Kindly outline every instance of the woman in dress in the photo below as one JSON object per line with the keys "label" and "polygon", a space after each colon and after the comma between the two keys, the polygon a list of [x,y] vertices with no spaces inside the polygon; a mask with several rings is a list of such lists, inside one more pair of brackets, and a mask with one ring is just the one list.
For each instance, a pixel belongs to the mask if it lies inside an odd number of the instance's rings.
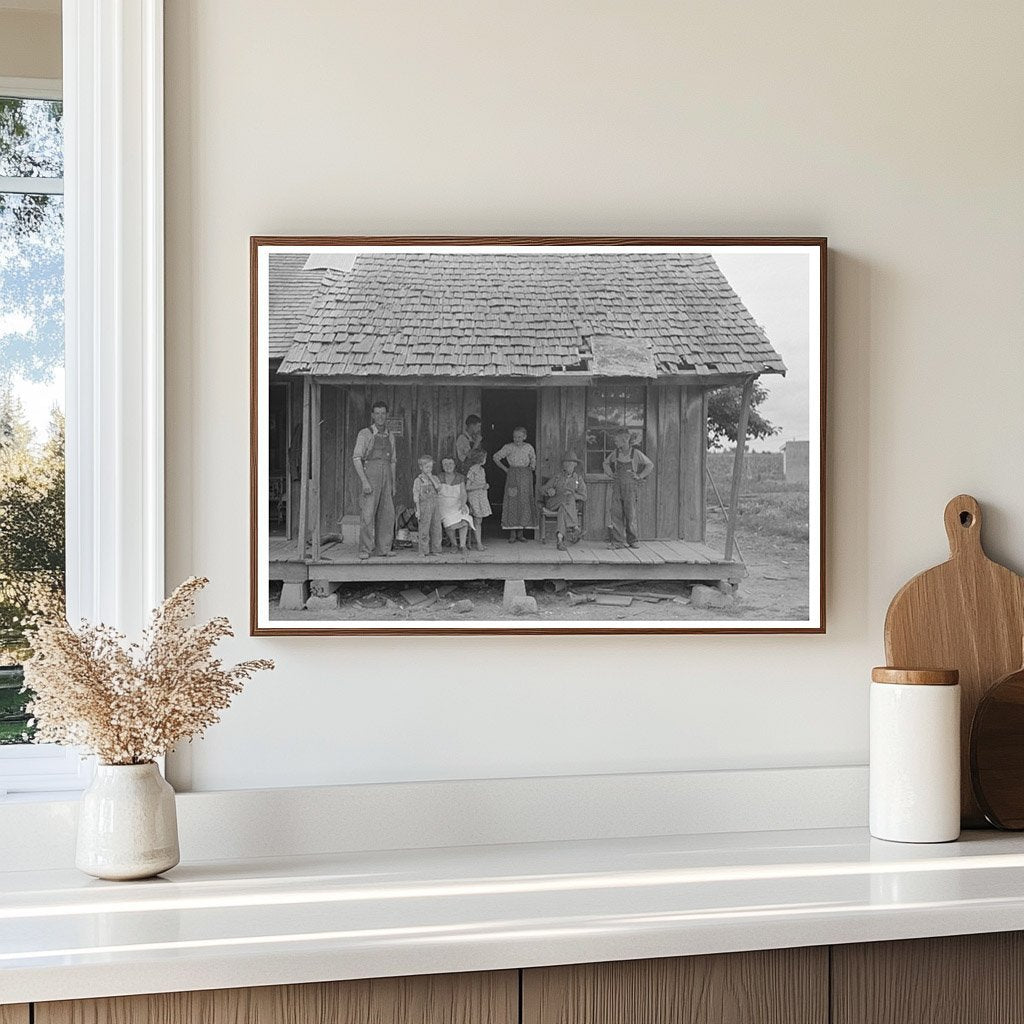
{"label": "woman in dress", "polygon": [[488,489],[484,467],[488,453],[478,447],[468,452],[467,461],[466,486],[469,510],[473,518],[473,526],[477,549],[483,552],[482,533],[482,521],[493,513],[487,497]]}
{"label": "woman in dress", "polygon": [[452,548],[465,555],[468,551],[466,543],[469,528],[473,526],[473,520],[468,508],[465,480],[455,469],[455,458],[446,456],[442,461],[442,472],[439,477],[438,505],[442,523]]}
{"label": "woman in dress", "polygon": [[524,541],[523,530],[536,528],[536,511],[534,489],[534,472],[537,462],[535,449],[526,441],[527,433],[526,427],[515,427],[512,442],[503,446],[494,456],[494,462],[507,476],[502,509],[502,529],[510,531],[509,542]]}

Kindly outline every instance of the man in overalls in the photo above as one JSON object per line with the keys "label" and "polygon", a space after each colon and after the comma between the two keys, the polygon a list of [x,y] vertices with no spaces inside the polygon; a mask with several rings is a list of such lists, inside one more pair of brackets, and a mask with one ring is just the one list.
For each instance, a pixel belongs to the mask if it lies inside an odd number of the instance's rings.
{"label": "man in overalls", "polygon": [[394,437],[387,428],[388,405],[381,400],[373,404],[371,426],[359,431],[353,453],[353,462],[362,486],[360,509],[359,560],[366,560],[372,555],[385,557],[393,555],[392,547],[394,535],[395,519],[394,503],[396,450]]}
{"label": "man in overalls", "polygon": [[653,462],[638,448],[632,446],[630,430],[621,428],[614,435],[616,447],[606,458],[603,465],[605,475],[611,479],[610,510],[612,536],[611,548],[639,547],[638,500],[639,483],[651,475],[654,468]]}

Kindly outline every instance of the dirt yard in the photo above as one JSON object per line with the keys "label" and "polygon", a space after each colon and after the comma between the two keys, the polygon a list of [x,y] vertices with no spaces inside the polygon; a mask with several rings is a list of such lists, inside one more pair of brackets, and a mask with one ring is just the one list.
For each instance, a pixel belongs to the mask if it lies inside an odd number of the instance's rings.
{"label": "dirt yard", "polygon": [[[733,608],[694,608],[690,601],[690,584],[674,583],[570,584],[567,589],[553,594],[543,583],[527,583],[527,593],[536,597],[540,621],[637,621],[804,620],[808,615],[808,493],[776,484],[782,490],[759,490],[743,496],[737,540],[749,574],[740,584]],[[424,584],[352,585],[340,590],[341,607],[328,616],[339,621],[361,620],[385,623],[501,620],[534,623],[536,618],[520,618],[502,610],[502,582],[473,581],[434,588]],[[569,594],[597,596],[597,587],[623,596],[638,592],[664,596],[663,601],[634,599],[628,607],[593,603],[571,604]],[[721,510],[709,508],[707,544],[720,549],[724,547],[725,520]],[[327,619],[325,612],[286,612],[288,621]],[[277,620],[277,593],[272,594],[270,616]],[[412,605],[402,591],[424,596]]]}

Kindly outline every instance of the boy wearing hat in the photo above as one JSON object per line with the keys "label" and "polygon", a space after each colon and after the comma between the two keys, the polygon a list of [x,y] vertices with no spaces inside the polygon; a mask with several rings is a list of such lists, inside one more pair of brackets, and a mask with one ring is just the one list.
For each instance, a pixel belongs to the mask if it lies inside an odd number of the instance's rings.
{"label": "boy wearing hat", "polygon": [[541,493],[545,509],[557,512],[556,529],[557,550],[566,550],[565,538],[568,530],[579,531],[579,519],[577,501],[586,501],[587,491],[585,480],[577,470],[579,461],[574,451],[568,451],[563,456],[560,470],[541,486]]}

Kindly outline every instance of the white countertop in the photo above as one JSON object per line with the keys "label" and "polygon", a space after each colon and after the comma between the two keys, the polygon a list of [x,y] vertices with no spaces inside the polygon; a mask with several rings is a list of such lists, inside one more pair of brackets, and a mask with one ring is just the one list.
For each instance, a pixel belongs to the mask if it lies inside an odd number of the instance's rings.
{"label": "white countertop", "polygon": [[924,846],[882,843],[858,829],[819,830],[521,844],[183,864],[159,879],[134,883],[104,883],[66,870],[0,872],[0,1004],[68,998],[504,968],[1024,929],[1024,836],[992,832],[966,833],[958,843]]}

